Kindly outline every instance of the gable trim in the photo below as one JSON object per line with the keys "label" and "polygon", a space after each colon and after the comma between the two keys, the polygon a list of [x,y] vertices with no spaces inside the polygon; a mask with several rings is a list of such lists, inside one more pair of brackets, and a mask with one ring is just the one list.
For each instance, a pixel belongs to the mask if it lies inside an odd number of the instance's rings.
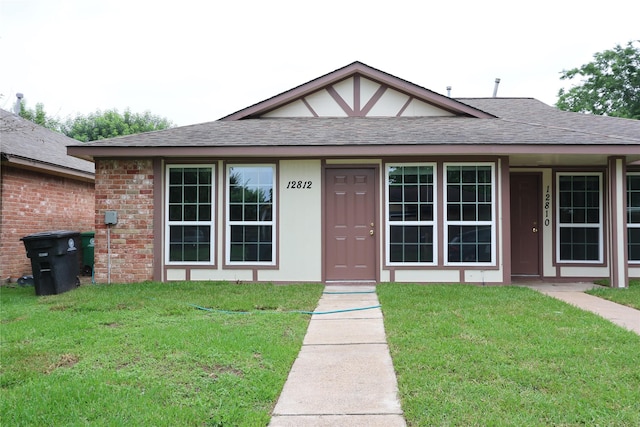
{"label": "gable trim", "polygon": [[381,85],[364,107],[360,112],[360,113],[363,117],[367,115],[378,101],[381,98],[388,88],[389,87],[385,85]]}
{"label": "gable trim", "polygon": [[353,76],[354,78],[365,77],[385,86],[392,88],[407,95],[421,100],[454,114],[478,118],[495,118],[495,116],[465,104],[457,100],[437,93],[357,61],[353,63],[317,78],[287,91],[221,118],[220,121],[227,121],[254,118],[299,99]]}
{"label": "gable trim", "polygon": [[351,109],[344,99],[340,96],[334,88],[330,86],[325,89],[329,94],[336,102],[340,106],[347,116],[352,116],[357,115],[355,111],[359,111],[357,106],[353,109]]}
{"label": "gable trim", "polygon": [[318,113],[315,111],[305,98],[301,98],[301,100],[303,103],[313,116],[314,117],[319,117]]}

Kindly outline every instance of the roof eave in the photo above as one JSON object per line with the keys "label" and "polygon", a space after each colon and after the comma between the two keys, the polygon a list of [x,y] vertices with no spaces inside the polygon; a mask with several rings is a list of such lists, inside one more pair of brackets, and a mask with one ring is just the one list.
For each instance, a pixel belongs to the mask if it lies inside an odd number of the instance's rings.
{"label": "roof eave", "polygon": [[80,170],[47,163],[21,157],[4,154],[3,157],[3,161],[10,165],[18,168],[31,170],[57,176],[65,177],[82,181],[93,182],[95,181],[95,173]]}
{"label": "roof eave", "polygon": [[542,146],[545,154],[566,155],[601,155],[605,152],[612,156],[626,156],[631,161],[640,160],[637,144],[622,145],[584,144],[545,144],[533,143],[511,144],[446,142],[437,144],[371,145],[314,145],[294,146],[290,145],[274,146],[249,145],[240,147],[218,146],[207,146],[137,147],[96,147],[80,146],[68,147],[68,155],[85,159],[112,158],[149,158],[156,157],[179,158],[199,158],[204,157],[227,158],[255,158],[259,157],[288,158],[319,157],[380,157],[426,155],[432,156],[449,155],[500,155],[523,154],[539,154]]}

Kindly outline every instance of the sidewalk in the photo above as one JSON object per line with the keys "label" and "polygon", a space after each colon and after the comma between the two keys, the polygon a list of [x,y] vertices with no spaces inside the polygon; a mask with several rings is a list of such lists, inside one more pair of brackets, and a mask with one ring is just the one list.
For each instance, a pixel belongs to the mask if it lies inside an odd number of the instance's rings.
{"label": "sidewalk", "polygon": [[577,307],[594,313],[622,327],[632,331],[640,335],[640,311],[632,308],[584,293],[584,291],[601,287],[591,283],[564,283],[560,284],[546,283],[537,283],[525,285],[544,294],[561,300]]}
{"label": "sidewalk", "polygon": [[397,382],[386,339],[382,314],[374,286],[349,286],[327,285],[314,313],[329,313],[312,315],[302,348],[290,372],[279,399],[274,409],[270,427],[340,426],[387,427],[406,426],[398,397]]}
{"label": "sidewalk", "polygon": [[[311,318],[301,351],[293,365],[272,415],[270,427],[327,427],[331,426],[368,427],[397,427],[406,426],[398,397],[397,382],[386,339],[382,314],[374,286],[327,285],[315,311]],[[531,283],[522,285],[586,310],[593,312],[618,325],[640,334],[640,311],[583,293],[584,291],[599,286],[588,283]]]}

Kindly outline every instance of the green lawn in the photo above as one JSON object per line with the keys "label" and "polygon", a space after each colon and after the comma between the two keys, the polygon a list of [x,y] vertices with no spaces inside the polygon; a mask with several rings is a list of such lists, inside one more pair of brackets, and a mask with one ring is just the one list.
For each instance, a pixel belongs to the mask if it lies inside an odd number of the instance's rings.
{"label": "green lawn", "polygon": [[[0,419],[3,426],[42,425],[265,426],[300,347],[310,316],[291,311],[313,311],[323,289],[321,285],[275,285],[203,283],[137,284],[133,285],[90,285],[59,295],[36,297],[33,288],[0,287]],[[640,426],[640,337],[598,317],[524,287],[482,287],[462,285],[419,285],[385,284],[378,286],[390,348],[398,378],[403,408],[409,425],[597,425]]]}
{"label": "green lawn", "polygon": [[410,426],[579,426],[640,426],[640,336],[617,326],[599,317],[524,287],[482,287],[462,285],[424,285],[384,284],[377,287],[385,319],[385,327],[398,380],[403,410]]}
{"label": "green lawn", "polygon": [[[640,310],[640,279],[633,279],[629,281],[629,287],[620,289],[609,288],[605,289],[596,289],[588,291],[587,293],[593,295],[624,305],[632,307]],[[601,285],[608,286],[608,281],[596,282]]]}
{"label": "green lawn", "polygon": [[[200,283],[150,284],[136,285],[101,285],[87,286],[59,295],[36,297],[33,288],[0,287],[1,327],[0,371],[0,419],[3,426],[69,426],[74,425],[179,426],[266,425],[292,364],[300,349],[311,316],[288,312],[294,310],[313,311],[322,292],[322,285],[302,285],[288,286]],[[227,313],[236,310],[250,312],[246,314]],[[225,311],[208,311],[204,308],[214,308]]]}

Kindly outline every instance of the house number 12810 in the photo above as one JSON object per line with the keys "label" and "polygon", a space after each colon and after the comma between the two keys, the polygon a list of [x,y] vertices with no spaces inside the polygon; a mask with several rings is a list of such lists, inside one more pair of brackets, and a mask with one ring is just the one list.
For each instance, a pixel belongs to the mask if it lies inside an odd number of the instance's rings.
{"label": "house number 12810", "polygon": [[312,187],[312,181],[288,181],[286,188],[289,189],[311,189]]}
{"label": "house number 12810", "polygon": [[550,223],[550,217],[549,219],[551,197],[550,192],[550,186],[547,186],[546,189],[544,201],[544,216],[545,214],[544,221],[544,225],[549,227]]}

